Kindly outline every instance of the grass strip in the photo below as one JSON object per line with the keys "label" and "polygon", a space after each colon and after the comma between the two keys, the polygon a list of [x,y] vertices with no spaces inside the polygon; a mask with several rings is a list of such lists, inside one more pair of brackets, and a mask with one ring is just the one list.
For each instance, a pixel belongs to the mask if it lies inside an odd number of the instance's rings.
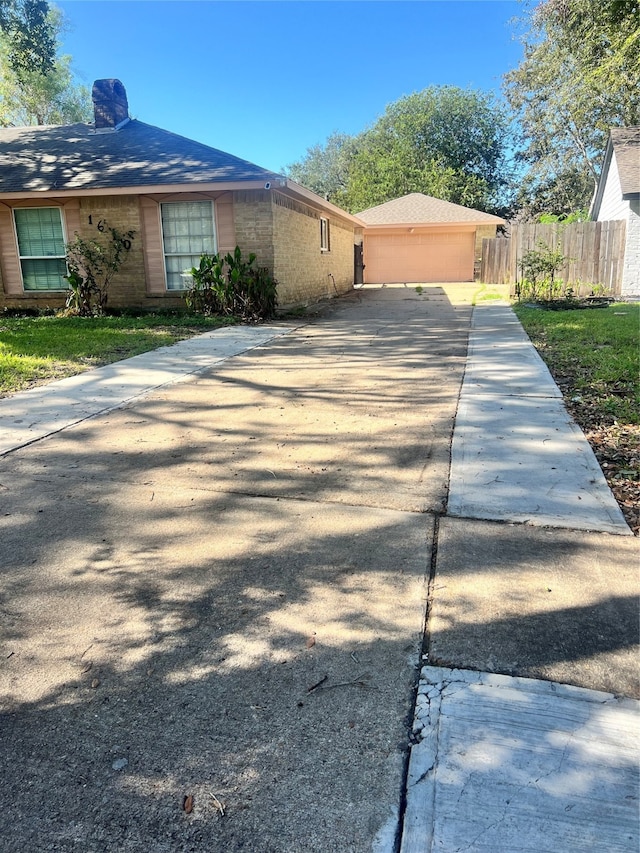
{"label": "grass strip", "polygon": [[154,314],[136,317],[114,316],[88,318],[47,316],[27,317],[0,316],[0,397],[37,385],[85,371],[183,340],[196,334],[235,322],[228,318],[187,315]]}
{"label": "grass strip", "polygon": [[609,485],[634,533],[640,532],[640,305],[623,303],[603,308],[583,310],[549,311],[516,304],[514,310],[550,371],[563,394],[567,408],[584,432],[596,455]]}

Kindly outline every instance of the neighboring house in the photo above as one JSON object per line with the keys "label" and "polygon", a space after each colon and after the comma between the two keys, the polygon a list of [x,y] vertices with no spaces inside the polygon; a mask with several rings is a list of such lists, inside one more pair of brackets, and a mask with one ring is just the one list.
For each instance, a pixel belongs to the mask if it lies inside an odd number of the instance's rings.
{"label": "neighboring house", "polygon": [[611,128],[600,177],[590,209],[590,219],[597,221],[624,220],[626,224],[626,231],[621,292],[621,296],[640,298],[640,126],[627,128]]}
{"label": "neighboring house", "polygon": [[201,253],[230,252],[238,244],[245,255],[256,253],[258,265],[267,267],[277,280],[280,306],[312,302],[351,290],[354,280],[354,242],[361,223],[354,217],[284,177],[213,148],[129,118],[126,92],[119,80],[99,80],[93,87],[95,123],[64,126],[0,128],[0,307],[61,306],[65,299],[65,246],[77,233],[85,238],[97,237],[102,223],[135,233],[127,261],[111,284],[109,306],[154,309],[178,307],[188,276],[183,272],[197,264]]}
{"label": "neighboring house", "polygon": [[496,216],[417,193],[413,193],[358,213],[357,217],[365,223],[364,238],[364,279],[366,283],[472,281],[474,277],[474,266],[481,256],[483,238],[495,237],[497,226],[504,224],[504,220]]}

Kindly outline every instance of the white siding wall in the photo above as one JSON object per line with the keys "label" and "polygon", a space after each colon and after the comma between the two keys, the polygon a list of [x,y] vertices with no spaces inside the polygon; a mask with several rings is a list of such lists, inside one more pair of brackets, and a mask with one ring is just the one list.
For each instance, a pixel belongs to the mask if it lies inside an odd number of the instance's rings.
{"label": "white siding wall", "polygon": [[640,201],[636,199],[631,202],[626,202],[629,208],[626,233],[626,247],[623,271],[622,288],[622,295],[626,298],[633,297],[640,300]]}
{"label": "white siding wall", "polygon": [[621,293],[624,298],[631,298],[640,299],[640,206],[637,200],[631,202],[623,199],[616,158],[614,152],[610,163],[598,216],[598,221],[623,220],[627,221],[623,272]]}
{"label": "white siding wall", "polygon": [[618,169],[616,161],[615,153],[613,153],[608,172],[599,213],[598,216],[598,221],[622,220],[627,220],[629,213],[629,202],[622,199],[622,193]]}

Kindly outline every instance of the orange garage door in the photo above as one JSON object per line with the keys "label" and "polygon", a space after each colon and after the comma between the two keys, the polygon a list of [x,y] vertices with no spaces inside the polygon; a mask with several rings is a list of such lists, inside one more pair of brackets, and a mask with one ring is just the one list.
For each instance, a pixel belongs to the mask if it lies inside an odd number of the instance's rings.
{"label": "orange garage door", "polygon": [[475,235],[473,231],[438,231],[423,233],[405,233],[385,234],[364,234],[365,283],[473,281]]}

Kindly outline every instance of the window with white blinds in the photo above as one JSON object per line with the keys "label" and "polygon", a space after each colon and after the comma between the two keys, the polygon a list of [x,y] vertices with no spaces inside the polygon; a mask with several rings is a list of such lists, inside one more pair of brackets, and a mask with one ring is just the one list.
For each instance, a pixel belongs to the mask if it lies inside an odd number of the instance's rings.
{"label": "window with white blinds", "polygon": [[65,241],[60,208],[44,207],[46,208],[17,208],[13,211],[24,291],[59,291],[67,289],[67,284],[63,277],[67,272],[65,257]]}
{"label": "window with white blinds", "polygon": [[198,266],[202,254],[212,254],[216,252],[216,242],[213,201],[191,201],[189,202],[168,202],[161,205],[162,234],[165,263],[167,290],[183,290],[189,287],[191,283],[190,268]]}

